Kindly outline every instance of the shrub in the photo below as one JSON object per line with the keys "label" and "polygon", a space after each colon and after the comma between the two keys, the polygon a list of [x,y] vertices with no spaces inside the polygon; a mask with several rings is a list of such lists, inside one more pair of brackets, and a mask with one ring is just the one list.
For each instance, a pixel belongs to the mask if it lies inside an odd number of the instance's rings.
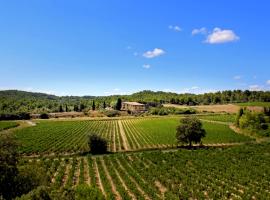
{"label": "shrub", "polygon": [[121,115],[122,114],[118,111],[114,110],[110,110],[102,112],[108,117],[116,117]]}
{"label": "shrub", "polygon": [[92,154],[102,154],[107,152],[107,146],[108,148],[107,140],[96,134],[90,134],[88,139],[88,143],[90,150]]}
{"label": "shrub", "polygon": [[40,114],[39,118],[42,119],[49,119],[49,115],[47,113],[43,113],[41,114]]}

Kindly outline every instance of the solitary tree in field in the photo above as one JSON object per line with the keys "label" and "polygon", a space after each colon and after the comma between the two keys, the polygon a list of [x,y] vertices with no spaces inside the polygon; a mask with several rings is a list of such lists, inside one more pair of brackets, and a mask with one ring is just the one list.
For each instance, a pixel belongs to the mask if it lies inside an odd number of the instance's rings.
{"label": "solitary tree in field", "polygon": [[107,140],[96,134],[90,134],[88,139],[88,143],[91,153],[95,154],[99,154],[106,153],[107,151],[107,147],[108,145]]}
{"label": "solitary tree in field", "polygon": [[116,110],[121,110],[122,105],[122,101],[121,98],[118,98],[116,104]]}
{"label": "solitary tree in field", "polygon": [[180,120],[180,125],[177,127],[176,132],[176,138],[179,144],[180,143],[184,143],[189,144],[190,148],[191,147],[193,142],[196,143],[201,143],[201,140],[206,134],[205,130],[202,128],[202,124],[200,120],[198,118],[194,117],[185,117]]}

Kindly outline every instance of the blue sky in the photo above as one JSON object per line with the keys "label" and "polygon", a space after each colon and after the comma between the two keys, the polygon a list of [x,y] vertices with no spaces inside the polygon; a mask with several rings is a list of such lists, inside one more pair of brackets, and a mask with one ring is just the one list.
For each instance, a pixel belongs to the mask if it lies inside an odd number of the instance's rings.
{"label": "blue sky", "polygon": [[15,89],[44,92],[59,95],[102,95],[131,93],[145,89],[171,91],[181,93],[185,92],[198,93],[221,90],[235,89],[270,90],[270,2],[266,0],[255,1],[233,0],[206,1],[190,0],[170,0],[166,1],[156,0],[90,0],[69,1],[65,0],[48,0],[44,1],[28,0],[1,1],[0,12],[0,89]]}

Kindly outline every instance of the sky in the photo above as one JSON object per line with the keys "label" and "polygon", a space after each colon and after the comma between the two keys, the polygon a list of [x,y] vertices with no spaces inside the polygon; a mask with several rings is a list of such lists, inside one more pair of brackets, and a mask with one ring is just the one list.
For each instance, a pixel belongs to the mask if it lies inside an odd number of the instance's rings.
{"label": "sky", "polygon": [[217,1],[209,0],[200,1],[196,0],[90,0],[20,0],[0,1],[0,90],[15,89],[28,91],[41,92],[58,95],[95,95],[130,94],[141,90],[166,91],[181,93],[200,93],[231,89],[270,90],[270,0],[221,0]]}

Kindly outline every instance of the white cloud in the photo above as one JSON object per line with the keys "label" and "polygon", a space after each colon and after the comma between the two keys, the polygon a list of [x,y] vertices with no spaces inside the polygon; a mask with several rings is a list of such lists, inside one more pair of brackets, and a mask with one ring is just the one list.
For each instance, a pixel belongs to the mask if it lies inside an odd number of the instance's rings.
{"label": "white cloud", "polygon": [[203,27],[199,29],[193,29],[191,34],[193,35],[202,34],[207,34],[207,29],[204,27]]}
{"label": "white cloud", "polygon": [[193,90],[198,89],[200,88],[198,86],[194,86],[189,89]]}
{"label": "white cloud", "polygon": [[152,66],[148,64],[144,64],[142,67],[146,69],[148,69]]}
{"label": "white cloud", "polygon": [[185,88],[181,90],[180,89],[180,93],[188,93],[197,94],[201,94],[213,92],[214,92],[218,91],[214,89],[207,89],[201,88],[197,86],[193,86],[189,88]]}
{"label": "white cloud", "polygon": [[214,28],[213,32],[208,35],[206,41],[204,42],[211,44],[217,44],[231,42],[236,41],[240,39],[232,30],[223,30],[219,28]]}
{"label": "white cloud", "polygon": [[239,75],[237,75],[233,77],[233,79],[238,80],[240,80],[242,77]]}
{"label": "white cloud", "polygon": [[255,84],[256,85],[251,85],[249,86],[249,90],[254,91],[262,91],[263,89],[264,88],[260,86]]}
{"label": "white cloud", "polygon": [[175,31],[178,32],[182,31],[182,30],[179,26],[175,25],[176,26],[170,25],[169,28],[170,29]]}
{"label": "white cloud", "polygon": [[266,83],[268,85],[270,85],[270,80],[267,80]]}
{"label": "white cloud", "polygon": [[143,52],[143,56],[147,58],[152,58],[160,56],[166,53],[165,52],[165,51],[159,48],[155,48],[154,50],[145,52],[144,54]]}

